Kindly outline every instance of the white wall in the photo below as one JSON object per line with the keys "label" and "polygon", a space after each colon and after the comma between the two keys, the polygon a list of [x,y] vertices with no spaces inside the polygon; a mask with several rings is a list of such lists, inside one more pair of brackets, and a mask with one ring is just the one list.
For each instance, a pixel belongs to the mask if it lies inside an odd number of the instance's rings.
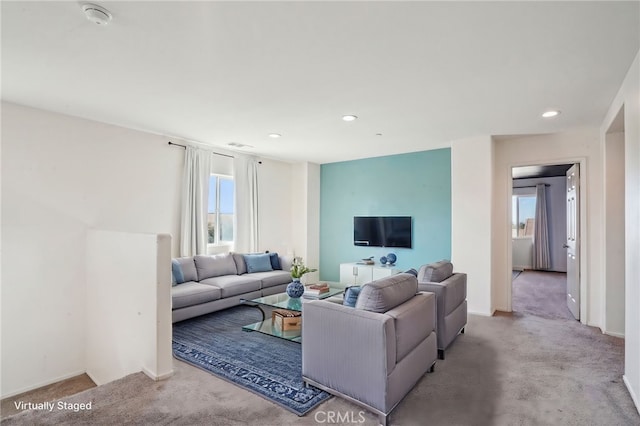
{"label": "white wall", "polygon": [[511,235],[510,231],[511,175],[511,167],[516,166],[547,164],[581,163],[581,232],[584,237],[581,241],[581,320],[590,325],[602,327],[603,315],[600,300],[604,296],[600,276],[602,269],[602,220],[603,216],[602,181],[602,159],[597,129],[581,129],[575,131],[545,135],[494,138],[495,142],[495,168],[494,227],[493,231],[494,243],[493,251],[495,256],[494,271],[494,309],[509,311],[511,306]]}
{"label": "white wall", "polygon": [[2,348],[2,398],[85,372],[86,318],[85,247],[88,228],[150,233],[166,233],[177,235],[179,227],[179,192],[183,155],[182,150],[167,145],[167,139],[160,136],[3,102],[2,107]]}
{"label": "white wall", "polygon": [[293,244],[290,225],[292,220],[291,208],[292,190],[291,172],[292,164],[268,159],[263,159],[259,168],[258,191],[259,251],[267,250],[281,254],[286,254],[292,251]]}
{"label": "white wall", "polygon": [[171,238],[167,235],[137,234],[110,231],[89,230],[87,235],[86,302],[87,311],[86,330],[86,371],[96,384],[101,385],[141,370],[154,379],[167,377],[172,373],[170,281]]}
{"label": "white wall", "polygon": [[605,296],[605,318],[604,329],[609,335],[624,336],[625,322],[624,324],[625,312],[624,300],[625,296],[625,214],[624,207],[625,203],[624,178],[624,133],[606,134],[604,143],[605,161],[605,252],[606,259],[604,267],[606,291]]}
{"label": "white wall", "polygon": [[[547,213],[551,264],[549,270],[559,272],[566,272],[567,269],[566,264],[567,260],[566,251],[563,247],[566,241],[566,202],[565,198],[566,188],[566,177],[546,177],[548,178],[525,179],[518,179],[513,181],[514,195],[516,192],[516,188],[535,186],[538,182],[548,185],[546,188]],[[532,190],[535,196],[535,188],[526,188]],[[514,258],[513,265],[517,265]]]}
{"label": "white wall", "polygon": [[[320,191],[320,165],[313,163],[302,162],[292,165],[291,174],[292,189],[291,208],[292,215],[291,222],[292,248],[296,256],[302,256],[307,267],[318,268],[319,264]],[[317,282],[319,278],[319,272],[304,275],[303,282]]]}
{"label": "white wall", "polygon": [[640,55],[637,55],[603,122],[601,129],[601,138],[605,141],[605,134],[620,110],[624,105],[625,161],[625,314],[625,372],[623,377],[637,408],[640,412],[640,261],[640,195]]}
{"label": "white wall", "polygon": [[455,141],[451,142],[451,167],[452,179],[451,183],[452,235],[452,262],[456,271],[468,273],[467,292],[468,312],[484,315],[491,315],[494,310],[492,306],[492,230],[493,160],[493,144],[490,136]]}

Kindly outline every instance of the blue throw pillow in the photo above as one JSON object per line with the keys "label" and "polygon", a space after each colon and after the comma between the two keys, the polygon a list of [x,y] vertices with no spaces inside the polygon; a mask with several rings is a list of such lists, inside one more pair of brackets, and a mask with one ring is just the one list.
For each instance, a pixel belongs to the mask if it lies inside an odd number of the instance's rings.
{"label": "blue throw pillow", "polygon": [[351,287],[347,287],[344,294],[343,305],[346,306],[351,307],[355,307],[357,299],[359,295],[361,290],[361,286],[353,286]]}
{"label": "blue throw pillow", "polygon": [[270,258],[271,258],[269,253],[262,254],[244,255],[244,259],[246,264],[248,273],[265,272],[273,270]]}
{"label": "blue throw pillow", "polygon": [[172,286],[173,286],[184,283],[184,275],[180,264],[177,260],[173,259],[172,260]]}
{"label": "blue throw pillow", "polygon": [[412,275],[413,275],[417,278],[418,273],[416,269],[412,268],[404,272]]}
{"label": "blue throw pillow", "polygon": [[271,265],[273,270],[282,270],[282,268],[280,262],[279,257],[277,253],[270,253],[270,259]]}

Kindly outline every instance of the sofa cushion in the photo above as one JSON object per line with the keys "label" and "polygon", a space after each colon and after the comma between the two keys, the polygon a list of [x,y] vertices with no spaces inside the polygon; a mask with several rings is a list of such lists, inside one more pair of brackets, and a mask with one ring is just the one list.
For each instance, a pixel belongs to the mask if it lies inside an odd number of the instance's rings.
{"label": "sofa cushion", "polygon": [[447,260],[443,260],[438,262],[427,265],[421,268],[422,275],[420,278],[421,281],[436,282],[441,282],[445,280],[450,277],[453,273],[453,267],[452,263]]}
{"label": "sofa cushion", "polygon": [[[192,281],[198,281],[198,277],[194,259],[193,257],[183,257],[179,258],[172,259],[172,273],[174,270],[173,266],[174,262],[178,264],[180,271],[182,275],[181,283]],[[177,277],[176,275],[176,282],[179,283]]]}
{"label": "sofa cushion", "polygon": [[231,254],[226,254],[210,255],[198,255],[194,256],[195,265],[197,270],[198,282],[208,278],[226,275],[237,275],[237,271],[236,264]]}
{"label": "sofa cushion", "polygon": [[361,287],[359,286],[350,286],[352,287],[347,287],[345,290],[343,301],[343,305],[351,307],[355,307],[358,297],[361,291]]}
{"label": "sofa cushion", "polygon": [[416,277],[410,274],[402,273],[365,284],[362,288],[356,302],[355,308],[379,313],[383,313],[403,303],[413,297],[417,292],[418,285]]}
{"label": "sofa cushion", "polygon": [[220,288],[191,281],[173,287],[171,291],[172,297],[172,309],[177,309],[221,299],[221,292]]}
{"label": "sofa cushion", "polygon": [[239,276],[237,275],[226,275],[222,276],[214,277],[202,280],[200,284],[212,286],[219,288],[221,292],[221,298],[225,298],[255,291],[260,290],[261,282],[260,280],[248,275]]}
{"label": "sofa cushion", "polygon": [[270,254],[265,253],[263,254],[247,254],[243,256],[244,258],[248,273],[265,272],[273,270],[271,263]]}
{"label": "sofa cushion", "polygon": [[244,257],[242,254],[238,253],[232,253],[232,256],[236,265],[238,275],[242,275],[247,273],[246,263],[245,262]]}
{"label": "sofa cushion", "polygon": [[436,320],[435,294],[431,293],[419,293],[406,302],[384,313],[395,319],[396,355],[397,362],[401,361],[407,355],[424,340],[435,330]]}
{"label": "sofa cushion", "polygon": [[252,273],[249,277],[260,280],[262,284],[262,289],[290,283],[292,280],[290,273],[286,271],[270,271],[264,272]]}
{"label": "sofa cushion", "polygon": [[273,271],[274,270],[282,270],[282,267],[280,261],[279,255],[276,253],[270,253],[270,259]]}

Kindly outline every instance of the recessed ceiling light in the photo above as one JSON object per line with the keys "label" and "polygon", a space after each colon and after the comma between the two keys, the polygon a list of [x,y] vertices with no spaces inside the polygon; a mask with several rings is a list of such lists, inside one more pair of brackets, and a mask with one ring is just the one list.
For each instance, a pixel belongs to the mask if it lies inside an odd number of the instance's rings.
{"label": "recessed ceiling light", "polygon": [[550,118],[558,116],[560,113],[560,111],[556,110],[548,110],[550,111],[545,111],[542,115],[542,117],[546,118]]}
{"label": "recessed ceiling light", "polygon": [[342,118],[343,120],[348,122],[356,120],[358,117],[354,115],[344,115]]}
{"label": "recessed ceiling light", "polygon": [[106,25],[112,20],[112,16],[110,12],[106,9],[98,5],[88,3],[83,5],[82,4],[82,9],[85,14],[87,19],[96,24],[101,25]]}
{"label": "recessed ceiling light", "polygon": [[282,135],[278,133],[270,133],[268,136],[271,138],[280,138]]}

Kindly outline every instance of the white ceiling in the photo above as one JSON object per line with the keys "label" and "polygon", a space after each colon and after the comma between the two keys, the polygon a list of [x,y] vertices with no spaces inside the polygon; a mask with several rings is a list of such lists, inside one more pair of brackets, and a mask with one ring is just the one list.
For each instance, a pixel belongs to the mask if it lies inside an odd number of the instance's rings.
{"label": "white ceiling", "polygon": [[[2,98],[8,101],[222,147],[233,141],[255,147],[247,151],[284,160],[306,160],[321,163],[429,149],[448,145],[448,141],[481,135],[548,133],[584,126],[599,126],[640,46],[640,2],[162,2],[95,2],[109,9],[115,19],[105,28],[87,21],[78,2],[2,2]],[[547,108],[560,108],[563,114],[549,121],[539,116]],[[341,120],[343,114],[355,114],[360,118],[351,124]],[[269,139],[271,132],[282,133],[281,139]]]}

